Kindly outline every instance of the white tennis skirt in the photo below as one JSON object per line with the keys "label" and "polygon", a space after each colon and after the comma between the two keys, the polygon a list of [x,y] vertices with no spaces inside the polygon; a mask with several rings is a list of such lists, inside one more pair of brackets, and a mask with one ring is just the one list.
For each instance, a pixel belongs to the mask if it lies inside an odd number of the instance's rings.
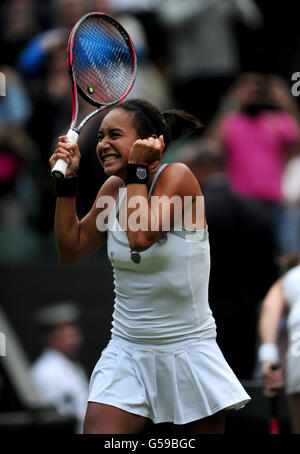
{"label": "white tennis skirt", "polygon": [[137,344],[114,337],[103,351],[99,360],[91,376],[88,401],[107,404],[150,419],[155,423],[172,422],[176,424],[183,424],[209,416],[223,409],[240,409],[248,402],[250,398],[229,366],[219,348],[215,339],[209,339],[186,341],[168,346],[153,345],[153,346]]}

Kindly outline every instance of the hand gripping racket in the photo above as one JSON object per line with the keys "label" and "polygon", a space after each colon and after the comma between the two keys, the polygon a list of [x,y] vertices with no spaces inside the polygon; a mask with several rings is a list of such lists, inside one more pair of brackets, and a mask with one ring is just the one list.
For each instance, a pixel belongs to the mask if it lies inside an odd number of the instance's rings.
{"label": "hand gripping racket", "polygon": [[[94,12],[85,15],[75,24],[69,36],[67,54],[68,69],[71,81],[72,103],[73,109],[71,125],[67,135],[71,144],[77,143],[78,137],[86,122],[95,115],[111,106],[120,102],[128,95],[134,83],[136,74],[136,53],[131,38],[122,26],[114,18],[102,13]],[[98,108],[84,118],[78,125],[78,105],[77,92],[81,95],[84,100]],[[61,179],[65,177],[68,165],[63,159],[58,159],[51,172],[54,178]]]}

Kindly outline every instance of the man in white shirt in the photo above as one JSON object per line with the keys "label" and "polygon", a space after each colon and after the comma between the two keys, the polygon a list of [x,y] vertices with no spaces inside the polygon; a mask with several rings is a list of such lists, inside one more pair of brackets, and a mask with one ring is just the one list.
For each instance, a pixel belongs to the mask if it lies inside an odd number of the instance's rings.
{"label": "man in white shirt", "polygon": [[81,342],[81,333],[77,324],[79,317],[79,309],[71,302],[62,302],[47,307],[39,311],[36,315],[36,322],[42,334],[45,348],[40,357],[36,360],[31,369],[32,375],[40,393],[41,400],[47,405],[54,406],[60,414],[74,416],[78,421],[76,432],[82,433],[83,423],[87,403],[88,387],[88,380],[82,366],[77,363],[76,360]]}

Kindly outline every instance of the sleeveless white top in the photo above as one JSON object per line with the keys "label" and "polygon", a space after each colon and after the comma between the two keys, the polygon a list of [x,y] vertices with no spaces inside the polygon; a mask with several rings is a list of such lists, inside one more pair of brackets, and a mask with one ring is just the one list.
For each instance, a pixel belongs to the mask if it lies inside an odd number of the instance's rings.
{"label": "sleeveless white top", "polygon": [[[120,207],[126,195],[126,188],[122,188],[121,196],[116,200],[116,208],[108,231],[107,252],[112,265],[114,274],[115,298],[112,327],[112,338],[121,338],[131,342],[153,344],[166,344],[194,339],[216,338],[216,327],[208,301],[208,287],[210,267],[210,254],[207,228],[203,230],[192,231],[170,231],[164,237],[146,250],[139,253],[141,257],[140,263],[135,263],[131,258],[131,253],[126,233],[121,228],[116,217]],[[153,188],[160,173],[167,165],[162,165],[156,173],[148,195],[150,199]]]}

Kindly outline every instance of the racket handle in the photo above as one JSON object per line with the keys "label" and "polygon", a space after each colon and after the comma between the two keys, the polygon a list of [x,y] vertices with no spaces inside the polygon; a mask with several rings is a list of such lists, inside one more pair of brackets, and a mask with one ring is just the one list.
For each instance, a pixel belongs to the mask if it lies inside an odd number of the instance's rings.
{"label": "racket handle", "polygon": [[69,129],[68,134],[67,132],[67,136],[71,144],[76,144],[78,140],[79,135],[78,132],[77,132],[73,129]]}
{"label": "racket handle", "polygon": [[[51,172],[52,177],[56,179],[64,179],[67,171],[68,165],[63,159],[58,159],[56,163]],[[74,130],[73,129],[69,129],[67,136],[71,144],[76,144],[78,139],[79,134]]]}

